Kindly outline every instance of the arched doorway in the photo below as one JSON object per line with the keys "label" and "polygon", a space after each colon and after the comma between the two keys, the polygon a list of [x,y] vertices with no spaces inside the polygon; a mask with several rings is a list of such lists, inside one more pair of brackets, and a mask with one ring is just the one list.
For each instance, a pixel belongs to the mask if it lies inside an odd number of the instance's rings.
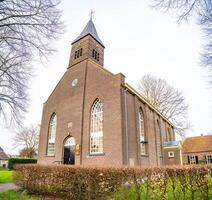
{"label": "arched doorway", "polygon": [[71,165],[75,164],[75,147],[76,143],[74,137],[69,137],[65,140],[64,145],[64,164],[73,164]]}

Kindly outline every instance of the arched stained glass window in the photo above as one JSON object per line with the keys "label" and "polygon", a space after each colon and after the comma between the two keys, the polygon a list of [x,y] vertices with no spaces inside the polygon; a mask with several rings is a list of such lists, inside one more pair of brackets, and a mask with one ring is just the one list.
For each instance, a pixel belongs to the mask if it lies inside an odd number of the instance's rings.
{"label": "arched stained glass window", "polygon": [[96,154],[103,153],[103,105],[102,103],[98,98],[94,103],[91,110],[90,133],[90,154]]}
{"label": "arched stained glass window", "polygon": [[139,127],[140,143],[140,151],[141,155],[146,155],[146,143],[145,136],[144,123],[144,119],[142,110],[140,110],[139,113]]}
{"label": "arched stained glass window", "polygon": [[55,144],[56,134],[57,122],[57,118],[55,112],[51,117],[49,125],[48,141],[47,154],[49,156],[54,156],[55,154]]}

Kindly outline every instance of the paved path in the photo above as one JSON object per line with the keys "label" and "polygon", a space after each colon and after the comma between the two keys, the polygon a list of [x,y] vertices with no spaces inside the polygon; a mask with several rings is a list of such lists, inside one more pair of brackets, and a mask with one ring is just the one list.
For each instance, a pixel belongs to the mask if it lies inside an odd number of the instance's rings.
{"label": "paved path", "polygon": [[3,183],[1,184],[0,185],[0,192],[2,192],[13,189],[14,190],[16,190],[20,188],[13,183]]}

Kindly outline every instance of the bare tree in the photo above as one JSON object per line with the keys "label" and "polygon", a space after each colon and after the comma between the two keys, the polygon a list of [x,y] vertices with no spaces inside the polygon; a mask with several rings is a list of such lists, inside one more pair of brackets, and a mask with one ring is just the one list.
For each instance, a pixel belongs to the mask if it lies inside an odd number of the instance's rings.
{"label": "bare tree", "polygon": [[24,151],[23,150],[27,152],[26,155],[28,155],[30,157],[34,154],[32,153],[36,153],[38,149],[39,137],[39,127],[36,127],[32,125],[28,127],[24,127],[19,130],[15,135],[13,139],[14,143],[14,145],[13,143],[14,148],[20,147],[23,149],[20,151]]}
{"label": "bare tree", "polygon": [[194,17],[197,19],[197,23],[201,28],[203,32],[205,37],[205,41],[203,51],[201,54],[202,56],[202,63],[209,69],[211,73],[211,78],[212,76],[212,1],[210,0],[152,0],[154,8],[158,8],[167,11],[169,10],[174,11],[177,15],[179,21],[185,20],[188,21],[190,17]]}
{"label": "bare tree", "polygon": [[188,20],[190,16],[199,14],[203,11],[203,7],[207,6],[205,0],[152,0],[153,4],[153,7],[161,9],[165,11],[167,11],[171,9],[175,11],[178,16],[178,19],[179,21],[184,20]]}
{"label": "bare tree", "polygon": [[37,154],[33,148],[28,149],[24,148],[19,151],[19,156],[21,157],[25,157],[32,158],[36,156]]}
{"label": "bare tree", "polygon": [[40,58],[41,60],[53,52],[52,41],[57,38],[63,29],[63,24],[61,20],[61,13],[57,8],[60,2],[59,0],[1,0],[0,3],[0,119],[4,120],[4,122],[10,122],[16,124],[21,124],[23,114],[27,111],[28,99],[27,91],[28,89],[29,81],[33,73],[32,62],[35,58]]}
{"label": "bare tree", "polygon": [[188,106],[186,102],[185,98],[182,93],[175,89],[171,86],[164,80],[159,78],[156,78],[150,75],[147,75],[143,76],[138,85],[138,89],[142,96],[144,96],[147,100],[149,102],[163,115],[174,124],[176,128],[176,132],[182,135],[184,131],[188,128],[188,124],[186,119],[188,110]]}

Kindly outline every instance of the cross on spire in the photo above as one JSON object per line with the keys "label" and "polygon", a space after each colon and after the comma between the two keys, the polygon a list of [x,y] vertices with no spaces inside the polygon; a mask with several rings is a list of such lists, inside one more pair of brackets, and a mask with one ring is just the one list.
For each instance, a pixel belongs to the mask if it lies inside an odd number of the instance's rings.
{"label": "cross on spire", "polygon": [[95,11],[91,9],[89,14],[90,18],[90,20],[92,20],[94,15]]}

